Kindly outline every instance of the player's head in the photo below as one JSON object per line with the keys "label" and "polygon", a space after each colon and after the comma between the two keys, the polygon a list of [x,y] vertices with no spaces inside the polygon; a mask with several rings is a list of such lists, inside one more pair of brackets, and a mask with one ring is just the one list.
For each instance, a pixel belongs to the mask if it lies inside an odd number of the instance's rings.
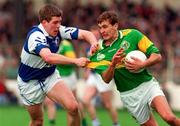
{"label": "player's head", "polygon": [[113,38],[116,33],[117,35],[118,29],[118,18],[117,14],[113,11],[106,11],[102,13],[97,19],[97,23],[99,27],[99,29],[103,39],[106,40],[112,39]]}
{"label": "player's head", "polygon": [[39,10],[39,20],[41,24],[42,24],[48,34],[52,36],[56,36],[58,32],[59,28],[61,24],[62,18],[62,12],[57,6],[50,4],[48,4],[44,6]]}

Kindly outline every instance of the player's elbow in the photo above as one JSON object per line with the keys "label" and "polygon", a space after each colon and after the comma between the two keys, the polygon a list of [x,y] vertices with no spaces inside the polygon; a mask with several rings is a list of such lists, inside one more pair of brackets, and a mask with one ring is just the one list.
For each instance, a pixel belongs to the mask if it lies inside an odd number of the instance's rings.
{"label": "player's elbow", "polygon": [[54,64],[52,58],[51,54],[49,54],[47,55],[43,57],[42,57],[45,62],[49,64]]}
{"label": "player's elbow", "polygon": [[51,53],[51,52],[48,48],[45,48],[41,49],[41,50],[39,54],[44,61],[49,64],[55,64],[53,63],[54,61],[54,57],[53,59],[54,55],[55,54]]}
{"label": "player's elbow", "polygon": [[106,72],[104,73],[102,73],[101,76],[104,82],[108,84],[112,79],[112,77],[111,76],[107,76]]}
{"label": "player's elbow", "polygon": [[109,83],[111,80],[112,79],[104,78],[103,77],[104,82],[108,84],[109,84]]}
{"label": "player's elbow", "polygon": [[109,84],[110,80],[105,80],[103,81],[107,84]]}

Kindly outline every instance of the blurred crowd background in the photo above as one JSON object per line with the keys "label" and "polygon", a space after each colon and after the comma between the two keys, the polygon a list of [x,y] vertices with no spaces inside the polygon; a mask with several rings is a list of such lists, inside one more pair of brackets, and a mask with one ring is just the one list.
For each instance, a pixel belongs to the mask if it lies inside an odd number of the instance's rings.
{"label": "blurred crowd background", "polygon": [[[133,28],[137,28],[151,39],[160,50],[163,57],[163,61],[159,64],[151,68],[150,69],[156,77],[160,82],[161,84],[165,84],[168,82],[172,82],[180,86],[180,0],[171,0],[171,2],[167,2],[170,0],[102,0],[0,0],[0,94],[5,91],[4,84],[7,79],[16,79],[19,62],[20,53],[26,33],[30,27],[38,23],[38,10],[44,3],[48,3],[52,2],[59,6],[63,11],[63,20],[62,25],[69,26],[74,26],[85,29],[89,29],[92,25],[96,24],[96,19],[100,13],[106,10],[114,10],[118,12],[119,16],[119,29]],[[77,43],[73,40],[73,44],[76,50],[78,56],[85,56],[85,50],[87,45],[83,42]],[[80,79],[82,77],[82,73],[81,69],[76,69]],[[15,100],[10,92],[9,94],[13,101]]]}

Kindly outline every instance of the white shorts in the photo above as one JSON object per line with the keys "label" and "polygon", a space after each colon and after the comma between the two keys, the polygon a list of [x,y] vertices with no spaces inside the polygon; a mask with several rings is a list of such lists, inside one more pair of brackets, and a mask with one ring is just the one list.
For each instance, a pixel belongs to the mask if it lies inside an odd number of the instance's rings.
{"label": "white shorts", "polygon": [[141,85],[136,88],[129,91],[124,92],[120,93],[121,99],[123,103],[124,107],[126,107],[132,116],[136,119],[139,124],[144,124],[150,117],[151,110],[150,107],[152,100],[157,96],[164,96],[164,94],[159,85],[159,84],[155,78],[153,78],[153,79],[147,82],[142,83]]}
{"label": "white shorts", "polygon": [[74,71],[71,75],[67,76],[61,76],[66,85],[72,90],[72,91],[76,89],[77,79],[76,73]]}
{"label": "white shorts", "polygon": [[115,84],[113,79],[109,84],[105,83],[99,74],[95,73],[91,73],[88,78],[86,82],[87,86],[92,86],[97,87],[95,88],[99,91],[97,92],[104,92],[113,90],[113,87]]}
{"label": "white shorts", "polygon": [[47,93],[52,89],[55,84],[57,84],[57,82],[62,81],[62,80],[58,72],[59,71],[55,71],[52,75],[48,76],[44,81],[32,80],[31,80],[27,82],[22,81],[22,79],[18,76],[17,80],[18,84],[19,92],[20,90],[21,99],[23,103],[24,104],[28,106],[37,104],[42,103]]}

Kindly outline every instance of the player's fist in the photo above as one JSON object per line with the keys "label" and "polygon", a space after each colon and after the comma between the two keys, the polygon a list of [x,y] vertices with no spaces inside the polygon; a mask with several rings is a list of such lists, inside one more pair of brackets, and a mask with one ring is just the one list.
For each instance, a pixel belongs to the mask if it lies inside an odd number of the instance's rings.
{"label": "player's fist", "polygon": [[86,63],[89,63],[89,59],[84,57],[83,57],[76,59],[76,60],[75,64],[80,67],[84,67],[88,64]]}
{"label": "player's fist", "polygon": [[99,50],[99,44],[95,44],[91,45],[91,47],[89,53],[90,56],[94,54],[95,52]]}

